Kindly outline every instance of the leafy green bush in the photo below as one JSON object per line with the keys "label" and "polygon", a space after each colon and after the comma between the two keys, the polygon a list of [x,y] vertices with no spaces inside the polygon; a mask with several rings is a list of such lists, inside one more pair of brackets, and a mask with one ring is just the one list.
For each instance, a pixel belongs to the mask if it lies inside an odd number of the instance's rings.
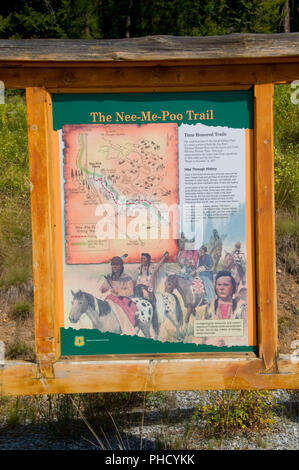
{"label": "leafy green bush", "polygon": [[208,403],[200,406],[198,412],[205,421],[205,435],[212,436],[230,434],[234,432],[249,429],[253,430],[264,429],[269,430],[272,425],[276,422],[276,412],[278,408],[278,404],[274,397],[273,392],[269,391],[254,391],[242,390],[240,391],[216,391],[208,393],[210,398]]}

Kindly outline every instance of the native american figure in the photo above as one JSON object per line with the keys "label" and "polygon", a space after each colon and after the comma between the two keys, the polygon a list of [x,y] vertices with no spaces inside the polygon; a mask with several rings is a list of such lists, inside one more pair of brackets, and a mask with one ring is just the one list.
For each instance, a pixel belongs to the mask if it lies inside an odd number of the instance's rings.
{"label": "native american figure", "polygon": [[215,228],[213,231],[213,235],[211,236],[208,248],[208,252],[211,257],[212,257],[213,263],[213,271],[215,272],[217,271],[217,267],[222,255],[222,251],[223,241],[221,237],[219,236],[218,232]]}

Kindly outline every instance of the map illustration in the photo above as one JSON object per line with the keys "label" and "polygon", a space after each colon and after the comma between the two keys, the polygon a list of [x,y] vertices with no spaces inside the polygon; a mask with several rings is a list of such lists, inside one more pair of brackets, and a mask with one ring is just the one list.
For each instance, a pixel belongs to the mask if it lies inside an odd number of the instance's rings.
{"label": "map illustration", "polygon": [[146,124],[142,125],[129,124],[63,125],[64,159],[64,171],[66,264],[87,264],[107,262],[114,256],[119,256],[127,253],[127,262],[137,262],[145,248],[151,252],[154,260],[164,251],[168,251],[170,260],[176,258],[177,248],[173,235],[177,229],[175,217],[169,217],[167,208],[178,204],[178,150],[177,124]]}

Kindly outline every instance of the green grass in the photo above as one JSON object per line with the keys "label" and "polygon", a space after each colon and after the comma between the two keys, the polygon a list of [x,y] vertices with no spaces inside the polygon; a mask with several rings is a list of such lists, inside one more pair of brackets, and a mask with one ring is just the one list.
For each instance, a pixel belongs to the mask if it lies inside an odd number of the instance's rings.
{"label": "green grass", "polygon": [[0,433],[8,428],[17,428],[26,424],[43,424],[53,438],[58,439],[73,437],[77,437],[86,434],[91,438],[89,431],[92,429],[94,435],[98,436],[99,440],[103,440],[106,433],[117,433],[121,427],[117,418],[118,413],[129,410],[135,407],[145,406],[149,394],[140,392],[125,392],[123,393],[104,393],[82,394],[61,394],[28,396],[8,397],[0,396]]}
{"label": "green grass", "polygon": [[294,90],[288,85],[275,85],[274,108],[274,126],[275,148],[275,197],[277,209],[286,209],[298,218],[299,204],[299,106],[292,103],[291,95]]}
{"label": "green grass", "polygon": [[29,182],[28,142],[27,131],[27,124],[26,105],[24,95],[19,92],[8,93],[5,104],[0,106],[0,159],[2,171],[0,177],[0,195],[11,198],[12,197],[22,198],[28,200]]}
{"label": "green grass", "polygon": [[19,302],[18,302],[13,305],[11,309],[11,314],[12,318],[18,321],[19,320],[24,320],[26,319],[32,314],[33,310],[33,306],[32,302],[26,301],[27,300]]}
{"label": "green grass", "polygon": [[290,214],[277,212],[276,223],[276,231],[278,236],[285,236],[287,235],[295,240],[299,241],[299,219],[295,219],[290,216]]}
{"label": "green grass", "polygon": [[[132,424],[122,413],[138,407],[145,413],[152,408],[151,393],[126,393],[65,394],[9,397],[0,397],[0,433],[5,434],[5,430],[9,428],[17,429],[25,424],[42,424],[53,439],[62,439],[74,437],[96,441],[108,450],[111,436],[119,436],[119,441],[125,450],[129,450],[129,443],[124,436],[129,432],[130,425],[136,426],[135,420]],[[163,418],[159,417],[160,430],[152,439],[156,440],[157,450],[177,450],[194,448],[194,443],[201,449],[208,449],[221,448],[225,439],[238,435],[251,436],[250,439],[259,438],[259,432],[270,431],[275,423],[278,415],[285,409],[278,405],[271,391],[211,391],[199,393],[203,401],[198,406],[198,410],[193,419],[187,422],[183,419],[176,422],[176,432],[173,432],[174,421],[164,413]],[[139,422],[141,443],[144,424],[143,420]],[[168,393],[160,392],[166,402]],[[250,435],[247,431],[254,431]]]}
{"label": "green grass", "polygon": [[299,219],[295,218],[288,212],[283,212],[277,211],[276,216],[276,252],[278,265],[280,265],[288,272],[299,278]]}
{"label": "green grass", "polygon": [[1,200],[0,219],[0,286],[16,285],[28,281],[32,276],[32,256],[30,208],[29,201],[14,197],[10,199],[2,196]]}
{"label": "green grass", "polygon": [[6,104],[0,106],[0,166],[1,170],[0,175],[0,286],[16,285],[27,281],[32,278],[31,231],[29,177],[27,126],[26,107],[24,95],[20,92],[6,92]]}

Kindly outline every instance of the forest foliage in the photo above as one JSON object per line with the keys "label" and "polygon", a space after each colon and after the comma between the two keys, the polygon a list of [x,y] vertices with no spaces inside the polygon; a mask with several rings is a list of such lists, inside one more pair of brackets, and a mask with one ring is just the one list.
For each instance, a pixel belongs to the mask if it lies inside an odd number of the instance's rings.
{"label": "forest foliage", "polygon": [[8,2],[2,2],[0,8],[0,38],[6,39],[31,38],[50,38],[99,39],[133,37],[152,35],[198,36],[213,35],[221,35],[235,33],[273,33],[293,31],[298,31],[299,21],[299,8],[297,0],[96,0],[26,0],[21,2],[17,0],[12,0]]}

